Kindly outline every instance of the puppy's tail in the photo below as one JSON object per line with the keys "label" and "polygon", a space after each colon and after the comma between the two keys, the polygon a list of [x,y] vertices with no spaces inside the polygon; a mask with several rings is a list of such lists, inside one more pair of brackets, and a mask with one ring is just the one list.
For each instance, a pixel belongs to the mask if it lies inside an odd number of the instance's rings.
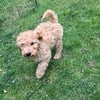
{"label": "puppy's tail", "polygon": [[51,10],[47,10],[43,15],[41,21],[43,21],[47,18],[49,17],[49,20],[53,23],[57,23],[58,21],[58,17],[55,13],[55,12]]}

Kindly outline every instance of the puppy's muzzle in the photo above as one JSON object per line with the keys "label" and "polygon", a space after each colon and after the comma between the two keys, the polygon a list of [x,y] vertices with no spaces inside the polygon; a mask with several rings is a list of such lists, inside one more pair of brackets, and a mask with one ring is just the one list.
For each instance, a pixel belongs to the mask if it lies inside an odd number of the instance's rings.
{"label": "puppy's muzzle", "polygon": [[30,57],[31,55],[31,53],[29,52],[25,54],[26,57]]}

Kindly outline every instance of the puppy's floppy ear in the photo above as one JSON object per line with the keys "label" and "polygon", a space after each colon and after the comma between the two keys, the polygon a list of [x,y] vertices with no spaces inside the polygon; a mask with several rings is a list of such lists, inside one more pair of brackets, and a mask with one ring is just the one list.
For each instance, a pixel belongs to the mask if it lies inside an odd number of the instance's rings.
{"label": "puppy's floppy ear", "polygon": [[17,46],[19,46],[21,38],[20,39],[20,34],[17,38],[16,43]]}
{"label": "puppy's floppy ear", "polygon": [[20,45],[19,41],[18,40],[16,44],[20,51],[21,51],[21,49],[19,45]]}
{"label": "puppy's floppy ear", "polygon": [[16,44],[18,48],[21,52],[21,49],[19,45],[19,44],[18,40]]}

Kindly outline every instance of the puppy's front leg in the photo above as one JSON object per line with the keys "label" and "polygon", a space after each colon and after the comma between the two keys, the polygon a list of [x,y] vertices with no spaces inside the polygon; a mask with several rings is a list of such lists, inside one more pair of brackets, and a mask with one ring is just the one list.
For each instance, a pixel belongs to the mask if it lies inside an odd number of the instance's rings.
{"label": "puppy's front leg", "polygon": [[48,66],[48,62],[46,61],[41,61],[38,65],[36,72],[36,77],[39,79],[43,77]]}
{"label": "puppy's front leg", "polygon": [[[36,77],[39,78],[37,79],[42,78],[46,71],[51,58],[51,51],[48,46],[45,45],[47,44],[42,44],[40,50],[39,49],[40,56],[39,57],[41,60],[38,65],[36,72]],[[45,48],[44,49],[44,47],[45,47]]]}

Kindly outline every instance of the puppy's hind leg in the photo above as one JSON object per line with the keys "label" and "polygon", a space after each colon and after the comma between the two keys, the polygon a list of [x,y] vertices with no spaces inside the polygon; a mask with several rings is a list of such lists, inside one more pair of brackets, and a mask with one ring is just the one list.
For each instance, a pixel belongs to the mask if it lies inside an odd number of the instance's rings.
{"label": "puppy's hind leg", "polygon": [[56,59],[60,59],[62,51],[63,45],[62,44],[62,40],[61,39],[57,41],[56,46],[56,53],[54,57],[53,57],[56,61]]}

